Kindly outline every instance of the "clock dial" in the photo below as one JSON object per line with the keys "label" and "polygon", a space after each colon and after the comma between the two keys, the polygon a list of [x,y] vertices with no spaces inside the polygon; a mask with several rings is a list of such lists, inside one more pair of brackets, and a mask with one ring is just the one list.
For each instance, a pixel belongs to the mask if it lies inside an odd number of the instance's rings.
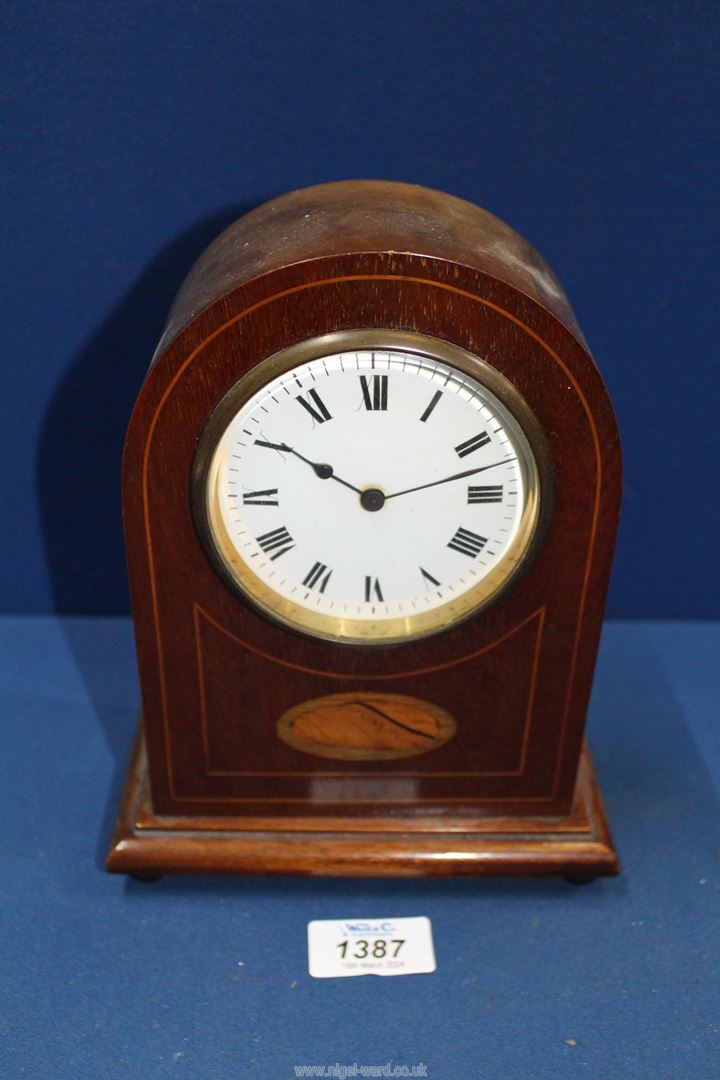
{"label": "clock dial", "polygon": [[539,488],[536,461],[520,421],[495,392],[504,380],[475,357],[429,338],[423,349],[397,335],[385,334],[386,345],[362,344],[377,335],[358,335],[357,347],[323,352],[295,364],[292,348],[268,360],[229,392],[209,430],[202,498],[207,534],[227,580],[271,616],[304,632],[343,641],[388,643],[437,632],[480,609],[509,581],[528,551],[538,516]]}

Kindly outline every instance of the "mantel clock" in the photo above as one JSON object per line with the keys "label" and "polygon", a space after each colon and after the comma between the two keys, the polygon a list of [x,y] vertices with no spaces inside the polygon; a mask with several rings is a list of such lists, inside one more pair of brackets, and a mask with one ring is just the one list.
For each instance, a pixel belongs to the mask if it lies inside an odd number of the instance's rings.
{"label": "mantel clock", "polygon": [[581,880],[618,870],[583,732],[617,523],[621,456],[613,411],[562,288],[540,256],[508,226],[468,202],[412,185],[365,181],[322,185],[288,194],[239,219],[203,253],[179,293],[130,422],[124,461],[124,516],[144,715],[108,862],[110,870],[149,876],[162,873],[559,874]]}

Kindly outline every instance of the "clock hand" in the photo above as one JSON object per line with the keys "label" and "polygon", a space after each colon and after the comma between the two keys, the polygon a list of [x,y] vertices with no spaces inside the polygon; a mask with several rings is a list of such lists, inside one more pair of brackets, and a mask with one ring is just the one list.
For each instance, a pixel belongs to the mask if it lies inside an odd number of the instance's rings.
{"label": "clock hand", "polygon": [[456,480],[469,477],[517,459],[510,457],[485,466],[463,471],[442,479],[421,485],[386,496],[386,500],[396,497],[425,489],[431,487],[441,485]]}
{"label": "clock hand", "polygon": [[317,463],[310,460],[293,448],[284,443],[279,444],[259,439],[255,439],[255,445],[280,451],[292,454],[309,465],[320,479],[332,479],[360,495],[362,490],[335,475],[333,467],[329,464],[325,463]]}
{"label": "clock hand", "polygon": [[260,439],[256,439],[254,444],[264,447],[286,452],[292,452],[292,448],[284,443],[274,443]]}

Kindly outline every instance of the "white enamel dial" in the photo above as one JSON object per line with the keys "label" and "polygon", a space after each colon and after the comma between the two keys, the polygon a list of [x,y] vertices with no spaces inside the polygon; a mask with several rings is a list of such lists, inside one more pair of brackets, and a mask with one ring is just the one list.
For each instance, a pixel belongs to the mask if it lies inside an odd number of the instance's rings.
{"label": "white enamel dial", "polygon": [[[205,477],[205,511],[214,549],[232,583],[267,613],[306,633],[342,641],[366,643],[400,641],[442,630],[484,606],[509,579],[527,552],[538,515],[538,473],[531,447],[516,417],[482,381],[487,366],[450,346],[424,351],[399,341],[387,347],[341,348],[286,367],[291,357],[267,360],[266,383],[259,368],[246,388],[241,381],[227,398]],[[448,362],[462,358],[463,368]]]}

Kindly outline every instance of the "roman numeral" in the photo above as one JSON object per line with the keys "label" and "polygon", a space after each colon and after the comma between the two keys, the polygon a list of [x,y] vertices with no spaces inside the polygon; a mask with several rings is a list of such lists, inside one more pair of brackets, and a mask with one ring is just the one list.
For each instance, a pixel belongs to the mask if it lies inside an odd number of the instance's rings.
{"label": "roman numeral", "polygon": [[456,532],[447,546],[452,549],[473,558],[479,554],[487,543],[487,538],[481,536],[461,527]]}
{"label": "roman numeral", "polygon": [[313,566],[304,579],[302,584],[313,590],[319,583],[319,592],[324,593],[332,572],[326,565],[316,561]]}
{"label": "roman numeral", "polygon": [[375,375],[370,376],[370,380],[364,375],[359,375],[365,408],[370,411],[387,411],[388,383],[388,375]]}
{"label": "roman numeral", "polygon": [[312,388],[308,393],[308,397],[312,399],[312,403],[304,398],[302,395],[298,395],[295,399],[302,407],[306,409],[317,423],[322,423],[333,418],[318,393],[316,389]]}
{"label": "roman numeral", "polygon": [[243,504],[249,506],[278,506],[278,489],[266,489],[264,490],[243,493],[242,498]]}
{"label": "roman numeral", "polygon": [[503,485],[494,485],[489,486],[468,486],[468,503],[501,503],[503,500]]}
{"label": "roman numeral", "polygon": [[367,576],[365,578],[365,601],[370,602],[373,598],[381,602],[384,600],[379,581],[380,579]]}
{"label": "roman numeral", "polygon": [[420,418],[420,422],[426,422],[440,400],[442,396],[442,390],[437,390]]}
{"label": "roman numeral", "polygon": [[285,527],[279,527],[257,537],[257,542],[266,554],[274,553],[270,555],[271,560],[275,560],[295,546],[292,538],[288,531]]}
{"label": "roman numeral", "polygon": [[490,436],[484,431],[460,444],[454,448],[460,458],[467,456],[490,442]]}
{"label": "roman numeral", "polygon": [[440,586],[441,583],[436,579],[428,572],[424,568],[420,567],[420,571],[425,581],[435,586]]}

